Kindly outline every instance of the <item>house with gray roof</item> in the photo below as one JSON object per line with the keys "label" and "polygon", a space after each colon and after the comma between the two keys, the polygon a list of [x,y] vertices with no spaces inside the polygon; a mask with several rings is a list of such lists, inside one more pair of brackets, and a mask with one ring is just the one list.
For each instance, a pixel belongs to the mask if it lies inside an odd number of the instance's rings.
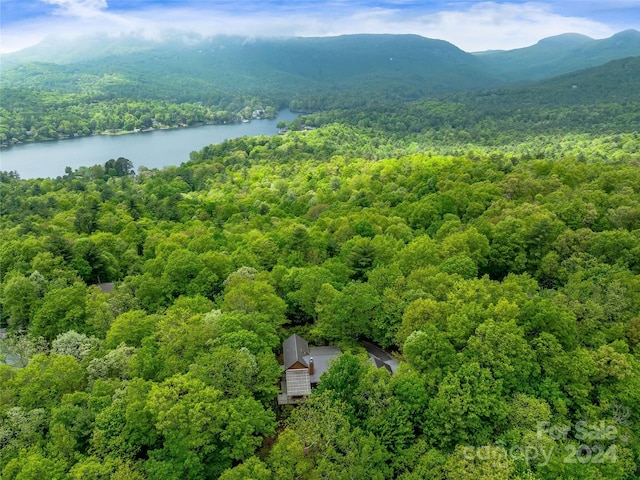
{"label": "house with gray roof", "polygon": [[[332,360],[338,357],[342,352],[337,346],[331,346],[309,347],[308,342],[297,334],[293,334],[283,342],[283,374],[281,378],[281,392],[278,396],[279,405],[301,403],[311,394],[312,388],[318,384],[323,373],[329,369]],[[361,341],[366,350],[372,363],[378,368],[386,368],[392,375],[396,372],[399,365],[399,361],[381,348],[369,342]]]}
{"label": "house with gray roof", "polygon": [[331,361],[342,353],[340,349],[334,346],[314,347],[309,347],[308,342],[295,333],[283,342],[283,376],[281,380],[281,393],[278,397],[278,404],[295,404],[300,403],[310,395],[312,387],[318,384],[321,376],[329,367]]}

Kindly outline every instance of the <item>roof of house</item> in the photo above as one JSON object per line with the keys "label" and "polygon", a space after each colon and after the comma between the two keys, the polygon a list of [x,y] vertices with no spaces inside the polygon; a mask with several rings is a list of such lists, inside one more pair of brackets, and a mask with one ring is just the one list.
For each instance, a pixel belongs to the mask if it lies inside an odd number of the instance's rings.
{"label": "roof of house", "polygon": [[292,396],[311,395],[311,384],[308,369],[294,369],[286,371],[286,392],[288,396]]}
{"label": "roof of house", "polygon": [[313,372],[309,374],[311,384],[315,384],[319,383],[322,374],[329,369],[331,361],[339,356],[342,352],[337,346],[324,346],[320,347],[309,347],[309,354],[304,356],[305,361],[309,364],[310,359],[313,358],[314,367]]}
{"label": "roof of house", "polygon": [[393,374],[397,372],[400,362],[389,353],[385,351],[380,347],[372,343],[366,341],[362,341],[362,344],[365,348],[371,360],[377,368],[386,368],[389,372]]}
{"label": "roof of house", "polygon": [[115,287],[113,282],[106,282],[102,283],[98,283],[97,286],[101,289],[102,293],[110,293],[114,290],[114,286]]}
{"label": "roof of house", "polygon": [[308,343],[303,338],[296,334],[293,334],[283,342],[283,349],[284,369],[287,370],[299,362],[304,368],[308,367],[308,364],[304,357],[309,354],[309,350]]}
{"label": "roof of house", "polygon": [[[311,395],[311,386],[319,383],[321,375],[330,368],[331,361],[339,356],[342,352],[337,346],[331,346],[309,347],[308,343],[297,334],[293,334],[283,342],[284,373],[281,387],[282,393],[278,397],[278,404],[300,403],[305,395]],[[377,346],[368,342],[363,342],[371,360],[376,367],[385,368],[392,374],[396,372],[400,362],[395,358]],[[313,369],[309,368],[313,362]]]}
{"label": "roof of house", "polygon": [[376,368],[381,368],[385,366],[385,362],[377,357],[370,354],[369,356]]}

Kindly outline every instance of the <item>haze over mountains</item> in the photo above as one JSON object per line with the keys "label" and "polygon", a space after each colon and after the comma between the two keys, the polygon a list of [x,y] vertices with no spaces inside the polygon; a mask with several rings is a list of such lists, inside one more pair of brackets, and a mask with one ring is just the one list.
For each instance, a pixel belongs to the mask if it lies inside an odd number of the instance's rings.
{"label": "haze over mountains", "polygon": [[2,87],[39,89],[100,95],[166,99],[172,101],[207,101],[212,97],[230,93],[267,96],[283,105],[295,97],[362,91],[410,100],[436,94],[500,87],[543,79],[628,57],[640,56],[640,31],[628,30],[601,41],[581,35],[568,34],[547,38],[530,47],[515,50],[468,53],[447,42],[413,35],[352,35],[318,38],[277,38],[213,37],[209,39],[169,38],[158,43],[133,37],[108,38],[94,37],[72,44],[44,44],[2,57]]}
{"label": "haze over mountains", "polygon": [[496,73],[505,79],[514,81],[542,79],[585,68],[603,64],[611,60],[640,55],[640,32],[633,30],[628,30],[618,33],[609,38],[598,40],[582,35],[569,33],[544,39],[532,46],[508,51],[499,51],[483,52],[478,54],[482,61]]}
{"label": "haze over mountains", "polygon": [[[640,122],[634,102],[640,99],[640,31],[628,30],[601,41],[573,34],[548,38],[529,48],[501,52],[467,53],[448,42],[411,35],[383,35],[365,34],[315,38],[278,38],[214,37],[207,39],[178,37],[156,42],[131,37],[109,38],[96,36],[76,44],[47,44],[3,57],[0,75],[2,104],[0,110],[0,142],[5,145],[110,132],[128,132],[152,128],[159,118],[164,127],[234,122],[252,117],[253,112],[265,109],[271,115],[286,106],[297,113],[340,112],[320,120],[312,120],[313,125],[350,118],[360,126],[360,110],[387,112],[396,120],[381,127],[399,134],[420,130],[423,123],[432,127],[464,125],[468,132],[475,129],[487,115],[500,120],[485,132],[499,124],[501,129],[513,130],[514,121],[548,118],[550,108],[556,110],[553,121],[537,125],[545,131],[570,122],[576,128],[603,133]],[[439,104],[419,106],[409,122],[408,102],[433,102]],[[434,110],[448,112],[444,115],[433,114]],[[573,109],[569,118],[564,108]]]}

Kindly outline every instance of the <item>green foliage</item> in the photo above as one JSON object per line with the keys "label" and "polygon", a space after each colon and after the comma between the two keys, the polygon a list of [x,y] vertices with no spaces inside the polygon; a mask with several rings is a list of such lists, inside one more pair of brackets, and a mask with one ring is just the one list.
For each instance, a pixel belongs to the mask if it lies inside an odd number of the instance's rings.
{"label": "green foliage", "polygon": [[221,392],[194,379],[177,376],[151,388],[146,406],[154,419],[155,425],[164,438],[162,448],[151,452],[146,468],[151,478],[180,475],[186,478],[215,478],[232,465],[232,460],[246,460],[261,442],[261,436],[273,433],[273,415],[263,409],[255,400],[242,397],[226,400],[221,398]]}
{"label": "green foliage", "polygon": [[[21,180],[14,175],[1,175],[0,305],[2,327],[8,330],[0,345],[5,364],[0,364],[0,471],[3,478],[459,478],[638,478],[640,303],[640,181],[635,111],[591,98],[549,106],[519,104],[513,99],[530,99],[534,88],[517,91],[467,95],[400,105],[389,102],[365,109],[317,114],[304,121],[336,124],[272,137],[242,138],[203,148],[182,166],[118,176],[127,169],[83,169],[56,179]],[[274,402],[279,389],[281,341],[294,330],[315,344],[339,344],[345,353],[333,362],[304,406],[280,408]],[[538,423],[574,426],[584,420],[615,426],[617,451],[618,462],[566,464],[562,454],[583,442],[580,438],[538,438]],[[511,458],[496,465],[468,451],[499,453],[499,447],[556,447],[547,465]],[[401,362],[395,374],[374,367],[357,344],[364,339],[388,348]],[[97,282],[114,281],[114,291],[102,292]]]}
{"label": "green foliage", "polygon": [[357,427],[353,428],[347,416],[342,413],[345,405],[327,395],[319,395],[314,397],[302,407],[294,412],[290,420],[290,425],[283,433],[281,437],[285,442],[279,441],[272,451],[269,460],[275,475],[281,478],[290,478],[295,475],[302,475],[306,477],[313,474],[321,475],[331,478],[359,478],[363,477],[381,479],[387,477],[390,472],[385,463],[388,458],[388,454],[372,434],[367,434]]}
{"label": "green foliage", "polygon": [[494,378],[489,370],[481,367],[476,363],[469,362],[462,365],[460,369],[447,375],[439,385],[437,394],[429,401],[429,408],[424,414],[424,423],[423,430],[429,434],[429,441],[436,446],[445,447],[468,444],[481,445],[488,443],[503,426],[507,415],[507,406],[503,396],[502,383]]}
{"label": "green foliage", "polygon": [[334,341],[344,338],[359,338],[363,337],[372,338],[378,338],[376,320],[380,304],[380,299],[377,293],[368,283],[350,283],[340,292],[336,292],[331,299],[326,304],[322,290],[318,298],[317,303],[318,318],[317,325],[318,333],[321,337]]}
{"label": "green foliage", "polygon": [[543,39],[533,46],[509,51],[502,51],[486,52],[479,55],[480,59],[496,72],[509,78],[538,79],[573,71],[600,64],[604,61],[615,60],[610,56],[613,44],[616,58],[634,57],[638,55],[637,49],[639,37],[638,32],[633,30],[627,30],[616,34],[609,38],[599,40],[595,40],[583,35],[569,33]]}
{"label": "green foliage", "polygon": [[135,347],[139,347],[143,339],[151,335],[155,330],[157,321],[157,317],[148,314],[142,310],[131,310],[120,315],[112,322],[108,331],[107,331],[105,343],[108,348],[114,348],[123,343]]}
{"label": "green foliage", "polygon": [[27,326],[31,318],[31,310],[38,297],[37,286],[34,282],[24,276],[18,274],[6,280],[3,283],[2,297],[3,311],[8,317],[6,321],[7,325],[15,329],[23,328]]}
{"label": "green foliage", "polygon": [[455,349],[446,337],[444,333],[439,331],[433,324],[427,324],[421,330],[417,330],[411,333],[405,342],[403,348],[404,354],[407,362],[421,373],[426,375],[437,381],[441,380],[443,376],[455,362]]}
{"label": "green foliage", "polygon": [[78,333],[72,330],[70,330],[57,336],[51,345],[51,352],[60,355],[70,355],[80,362],[92,354],[101,344],[100,340],[95,337],[89,337],[86,335]]}
{"label": "green foliage", "polygon": [[220,480],[244,480],[249,478],[253,480],[271,480],[273,477],[271,472],[263,462],[256,457],[252,457],[239,465],[227,470],[220,476]]}
{"label": "green foliage", "polygon": [[535,363],[533,350],[524,338],[522,329],[517,326],[514,321],[502,322],[497,323],[490,318],[477,328],[474,336],[469,339],[465,353],[471,361],[477,361],[481,366],[490,370],[494,378],[502,382],[502,386],[507,392],[515,389],[526,392],[528,383],[537,377],[539,368]]}
{"label": "green foliage", "polygon": [[15,458],[8,463],[2,471],[3,478],[14,480],[20,480],[53,479],[61,478],[64,474],[64,465],[60,462],[48,458],[35,449],[31,449],[22,456]]}
{"label": "green foliage", "polygon": [[15,379],[15,387],[18,391],[18,405],[29,409],[46,407],[50,408],[58,403],[64,394],[71,393],[81,389],[85,386],[86,382],[85,374],[75,358],[65,355],[49,354],[51,355],[37,354],[30,360],[28,365],[19,371]]}
{"label": "green foliage", "polygon": [[222,305],[222,312],[234,312],[260,314],[267,315],[270,321],[276,324],[283,324],[286,307],[285,302],[276,295],[272,287],[265,282],[245,278],[240,276],[234,278],[227,286]]}
{"label": "green foliage", "polygon": [[52,339],[59,334],[73,329],[81,330],[86,316],[86,286],[81,283],[76,283],[72,286],[50,290],[44,297],[41,306],[35,315],[30,325],[31,333],[35,335],[41,335],[48,339]]}
{"label": "green foliage", "polygon": [[190,375],[206,384],[211,386],[223,393],[224,397],[232,398],[239,397],[254,397],[264,401],[267,405],[277,392],[275,387],[281,375],[281,370],[271,353],[263,353],[256,355],[252,354],[249,350],[243,347],[237,349],[225,345],[214,349],[210,352],[199,356],[190,369]]}

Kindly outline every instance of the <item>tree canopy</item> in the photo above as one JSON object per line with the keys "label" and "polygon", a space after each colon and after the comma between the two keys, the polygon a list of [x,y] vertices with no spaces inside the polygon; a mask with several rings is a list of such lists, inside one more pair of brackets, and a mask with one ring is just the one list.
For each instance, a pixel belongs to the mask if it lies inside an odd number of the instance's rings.
{"label": "tree canopy", "polygon": [[[466,132],[464,98],[460,112],[431,103],[393,105],[341,115],[336,111],[308,118],[320,127],[271,137],[242,138],[204,147],[181,166],[131,173],[126,158],[52,179],[22,180],[11,174],[0,175],[1,327],[8,331],[0,343],[0,471],[3,478],[226,478],[400,478],[632,479],[640,476],[640,167],[640,137],[634,124],[608,104],[599,112],[614,120],[601,131],[569,115],[565,129],[558,129],[564,105],[550,111],[547,123],[525,108],[520,113],[541,128],[531,130],[527,119],[497,138],[504,126],[498,110]],[[281,370],[277,360],[283,339],[295,331],[317,345],[338,344],[345,353],[332,363],[308,401],[298,408],[276,406]],[[374,367],[361,346],[362,339],[378,344],[402,360],[395,374]],[[103,291],[104,282],[114,282],[113,291]],[[447,117],[462,122],[445,128]]]}

